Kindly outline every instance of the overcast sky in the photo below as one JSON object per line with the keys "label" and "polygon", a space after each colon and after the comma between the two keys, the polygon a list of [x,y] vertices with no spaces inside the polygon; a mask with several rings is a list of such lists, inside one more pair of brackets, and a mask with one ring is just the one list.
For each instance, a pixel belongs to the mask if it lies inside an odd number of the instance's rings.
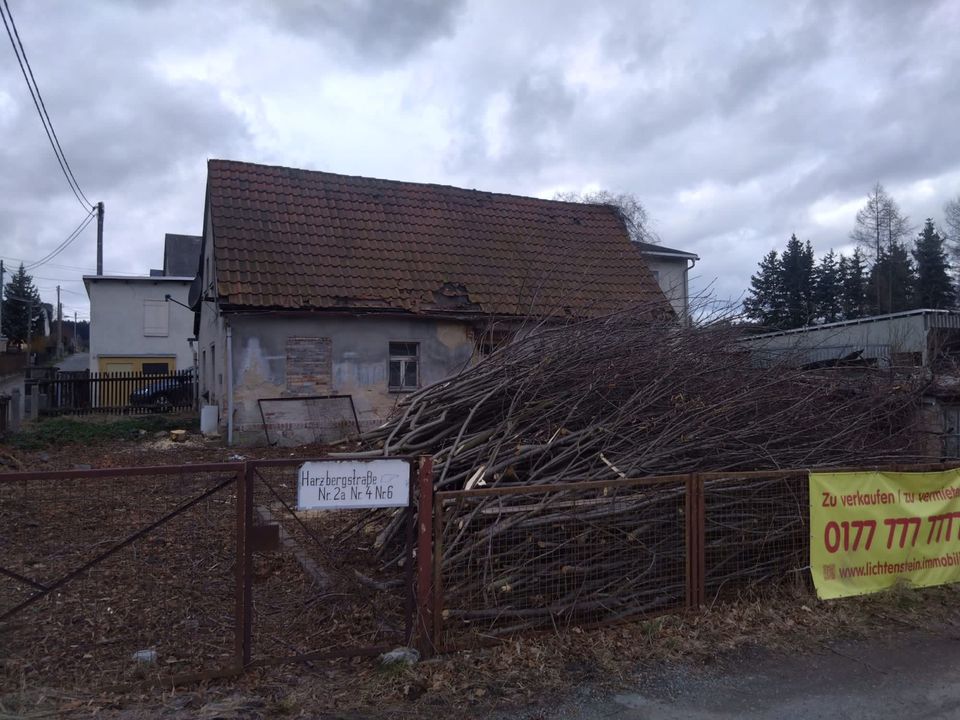
{"label": "overcast sky", "polygon": [[[207,158],[216,157],[548,197],[559,191],[599,189],[633,193],[644,203],[664,244],[699,253],[696,286],[734,300],[743,293],[760,257],[795,233],[820,252],[846,245],[855,214],[874,182],[882,181],[917,226],[928,215],[940,220],[943,202],[960,194],[960,2],[895,1],[885,2],[657,2],[366,0],[56,2],[52,0],[8,0],[62,146],[86,195],[106,204],[105,270],[114,273],[142,273],[161,265],[164,232],[200,234]],[[64,239],[84,216],[60,173],[5,36],[0,36],[0,251],[8,265],[41,258]],[[95,268],[95,232],[93,224],[66,252],[33,273],[45,301],[55,300],[54,285],[63,284],[65,311],[89,314],[80,275]]]}

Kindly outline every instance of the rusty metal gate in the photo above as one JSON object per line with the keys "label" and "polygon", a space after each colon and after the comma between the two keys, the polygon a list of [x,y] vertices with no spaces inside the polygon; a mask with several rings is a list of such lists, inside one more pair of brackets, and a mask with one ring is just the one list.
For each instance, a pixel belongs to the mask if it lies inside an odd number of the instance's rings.
{"label": "rusty metal gate", "polygon": [[[378,510],[298,511],[297,506],[298,467],[306,462],[330,460],[349,461],[347,456],[247,461],[238,506],[238,534],[243,584],[237,588],[239,632],[237,654],[244,667],[349,655],[372,655],[413,642],[417,614],[415,588],[416,479],[419,466],[414,458],[396,458],[410,462],[409,495],[407,506],[390,511]],[[378,544],[375,534],[383,522],[405,526],[404,543],[397,547]]]}
{"label": "rusty metal gate", "polygon": [[4,688],[50,685],[56,687],[112,685],[138,681],[161,675],[172,677],[222,670],[233,665],[233,603],[235,580],[235,489],[242,474],[242,464],[228,463],[134,468],[0,474],[0,645],[4,658],[0,682]]}
{"label": "rusty metal gate", "polygon": [[[416,524],[416,502],[397,511],[389,521],[407,525],[403,547],[377,547],[372,531],[381,520],[366,512],[306,513],[296,510],[297,465],[314,458],[168,466],[9,473],[0,476],[0,692],[27,687],[108,687],[146,682],[180,683],[238,673],[249,667],[295,661],[371,654],[419,640],[426,612],[418,607],[429,591],[414,595],[416,526],[430,527],[429,519]],[[410,466],[421,482],[410,482],[412,498],[420,486],[430,495],[430,462],[422,460]],[[431,557],[428,532],[422,559]]]}

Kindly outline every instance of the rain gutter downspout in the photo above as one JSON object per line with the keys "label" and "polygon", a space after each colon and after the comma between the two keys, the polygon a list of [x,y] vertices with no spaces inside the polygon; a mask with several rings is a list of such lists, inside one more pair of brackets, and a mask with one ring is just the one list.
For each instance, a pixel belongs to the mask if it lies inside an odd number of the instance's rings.
{"label": "rain gutter downspout", "polygon": [[688,326],[692,323],[690,316],[689,303],[689,271],[693,269],[697,261],[696,259],[689,259],[690,264],[685,268],[684,275],[684,308],[685,320]]}
{"label": "rain gutter downspout", "polygon": [[228,446],[233,446],[234,436],[234,400],[233,367],[232,332],[232,327],[228,321],[226,324],[226,349],[227,401],[227,442]]}

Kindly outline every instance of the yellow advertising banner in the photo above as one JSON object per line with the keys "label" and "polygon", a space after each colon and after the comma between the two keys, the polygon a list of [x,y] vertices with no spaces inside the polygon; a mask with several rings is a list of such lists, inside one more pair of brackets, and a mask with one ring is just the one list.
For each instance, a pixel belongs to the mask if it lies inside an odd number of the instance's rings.
{"label": "yellow advertising banner", "polygon": [[876,592],[902,582],[915,586],[930,586],[960,581],[960,469],[939,472],[917,473],[869,472],[810,473],[810,567],[819,598],[828,599]]}

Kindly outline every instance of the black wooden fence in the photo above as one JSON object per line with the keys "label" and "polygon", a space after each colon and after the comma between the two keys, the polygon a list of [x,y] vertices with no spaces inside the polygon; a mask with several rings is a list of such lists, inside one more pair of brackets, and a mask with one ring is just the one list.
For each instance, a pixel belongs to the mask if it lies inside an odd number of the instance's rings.
{"label": "black wooden fence", "polygon": [[130,414],[177,410],[190,410],[195,408],[197,391],[196,378],[192,370],[171,373],[157,374],[135,373],[92,373],[88,372],[60,373],[55,378],[39,379],[27,392],[35,396],[40,415],[85,414]]}

